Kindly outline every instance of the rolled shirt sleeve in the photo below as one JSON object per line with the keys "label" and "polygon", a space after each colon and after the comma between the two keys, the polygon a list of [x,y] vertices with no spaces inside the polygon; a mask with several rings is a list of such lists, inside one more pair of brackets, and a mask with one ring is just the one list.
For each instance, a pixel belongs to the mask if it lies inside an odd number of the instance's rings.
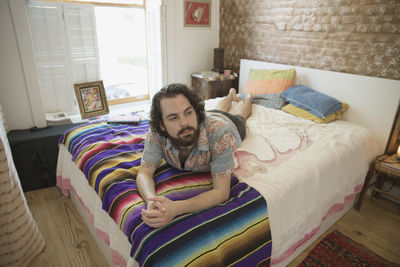
{"label": "rolled shirt sleeve", "polygon": [[163,156],[161,147],[159,139],[152,131],[151,129],[150,129],[146,137],[144,149],[142,159],[141,165],[156,168],[158,165]]}

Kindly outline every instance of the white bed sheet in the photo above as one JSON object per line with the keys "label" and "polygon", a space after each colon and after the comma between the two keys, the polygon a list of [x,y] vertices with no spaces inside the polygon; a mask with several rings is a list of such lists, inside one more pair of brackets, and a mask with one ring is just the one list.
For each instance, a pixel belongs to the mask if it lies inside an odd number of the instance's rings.
{"label": "white bed sheet", "polygon": [[[294,116],[285,112],[253,104],[253,114],[247,121],[247,135],[243,143],[235,153],[236,165],[235,173],[239,178],[259,191],[267,201],[272,235],[272,264],[280,263],[286,259],[302,244],[311,238],[317,232],[321,225],[330,215],[343,209],[346,204],[354,201],[355,194],[361,191],[368,166],[378,153],[378,146],[371,132],[363,127],[341,120],[326,124],[320,124]],[[211,109],[217,103],[218,99],[207,101],[206,108]],[[238,107],[234,105],[232,110]]]}

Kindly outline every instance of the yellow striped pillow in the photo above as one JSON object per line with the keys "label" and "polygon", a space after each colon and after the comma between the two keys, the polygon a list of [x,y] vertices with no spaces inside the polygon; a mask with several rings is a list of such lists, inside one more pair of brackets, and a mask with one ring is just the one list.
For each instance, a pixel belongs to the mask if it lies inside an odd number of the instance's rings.
{"label": "yellow striped pillow", "polygon": [[284,70],[279,70],[257,69],[250,69],[249,76],[244,88],[244,92],[254,94],[279,94],[288,88],[292,86],[294,81],[296,72],[294,68]]}

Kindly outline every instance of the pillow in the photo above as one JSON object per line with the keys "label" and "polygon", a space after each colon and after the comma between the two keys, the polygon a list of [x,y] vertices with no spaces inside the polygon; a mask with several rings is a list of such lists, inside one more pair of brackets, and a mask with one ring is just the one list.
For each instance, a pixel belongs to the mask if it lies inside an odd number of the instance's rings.
{"label": "pillow", "polygon": [[320,118],[325,118],[331,114],[342,109],[343,108],[341,102],[334,98],[327,95],[314,90],[306,86],[302,85],[298,85],[289,88],[281,93],[281,98],[282,97],[288,102],[293,105],[303,109]]}
{"label": "pillow", "polygon": [[262,94],[257,94],[259,95],[253,95],[252,103],[270,108],[279,109],[284,105],[285,101],[281,98],[279,94],[270,94],[266,95]]}
{"label": "pillow", "polygon": [[250,69],[249,75],[244,88],[244,92],[254,94],[278,94],[282,92],[288,88],[292,86],[295,78],[295,70],[293,67],[292,69],[282,70],[253,69]]}
{"label": "pillow", "polygon": [[288,104],[283,107],[282,106],[282,110],[295,116],[314,121],[314,122],[321,123],[328,123],[341,118],[344,112],[348,109],[349,105],[345,103],[341,103],[343,107],[343,109],[332,113],[324,119],[318,117],[312,114],[307,111],[297,107],[291,104]]}

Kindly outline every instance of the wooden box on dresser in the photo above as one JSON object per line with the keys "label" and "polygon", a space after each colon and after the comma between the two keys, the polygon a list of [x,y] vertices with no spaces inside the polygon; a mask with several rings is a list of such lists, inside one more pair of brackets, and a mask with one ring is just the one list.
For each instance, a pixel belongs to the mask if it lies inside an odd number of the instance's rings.
{"label": "wooden box on dresser", "polygon": [[201,97],[205,100],[213,98],[226,96],[229,92],[230,88],[234,88],[237,89],[237,84],[236,79],[216,80],[210,80],[207,78],[202,78],[195,75],[191,75],[192,81],[192,87],[198,94]]}

